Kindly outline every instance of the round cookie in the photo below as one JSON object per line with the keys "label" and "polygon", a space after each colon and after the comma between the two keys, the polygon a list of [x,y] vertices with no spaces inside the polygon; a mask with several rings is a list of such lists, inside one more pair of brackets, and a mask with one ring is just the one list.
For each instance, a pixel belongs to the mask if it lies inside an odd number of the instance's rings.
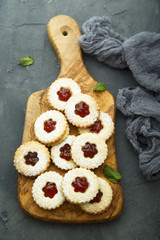
{"label": "round cookie", "polygon": [[20,146],[17,150],[14,157],[14,164],[19,173],[26,176],[36,176],[40,174],[46,170],[49,165],[50,161],[50,154],[47,148],[48,147],[46,147],[40,143],[35,141],[30,141]]}
{"label": "round cookie", "polygon": [[69,170],[65,175],[63,179],[62,184],[63,192],[66,198],[69,202],[77,204],[80,203],[88,202],[95,197],[98,192],[99,187],[99,183],[98,178],[93,172],[84,168],[74,168],[76,169]]}
{"label": "round cookie", "polygon": [[95,122],[94,123],[94,124],[87,128],[78,128],[78,131],[80,134],[89,132],[97,134],[101,136],[105,141],[109,139],[110,138],[114,131],[114,124],[111,117],[108,113],[103,113],[105,112],[100,111],[100,115],[98,120]]}
{"label": "round cookie", "polygon": [[80,204],[80,206],[84,211],[92,214],[96,214],[101,213],[107,209],[110,205],[112,201],[113,195],[112,189],[109,183],[102,179],[103,178],[98,178],[99,180],[100,185],[98,193],[94,199],[93,199],[88,203]]}
{"label": "round cookie", "polygon": [[67,122],[65,117],[62,113],[55,110],[50,110],[43,113],[39,116],[35,122],[34,127],[34,129],[35,135],[38,140],[39,141],[47,145],[52,145],[56,142],[60,140],[65,133],[67,129]]}
{"label": "round cookie", "polygon": [[64,111],[65,107],[67,102],[70,97],[75,95],[81,92],[81,90],[78,84],[73,80],[69,78],[60,78],[53,82],[49,88],[47,96],[50,106],[58,110],[63,111]]}
{"label": "round cookie", "polygon": [[53,171],[48,171],[50,172],[46,172],[37,177],[37,178],[34,182],[32,189],[32,195],[34,200],[41,208],[48,209],[54,209],[60,206],[65,200],[65,198],[62,191],[62,181],[63,177],[59,174]]}
{"label": "round cookie", "polygon": [[65,112],[65,114],[69,122],[78,127],[87,127],[91,125],[98,119],[99,115],[99,107],[97,103],[94,98],[89,95],[80,93],[71,97],[68,101],[66,105]]}
{"label": "round cookie", "polygon": [[73,141],[76,137],[72,135],[69,135],[67,139],[61,143],[52,147],[51,150],[51,158],[54,164],[58,167],[64,170],[68,170],[72,169],[76,167],[76,164],[73,162],[70,151]]}
{"label": "round cookie", "polygon": [[76,137],[76,138],[73,143],[71,148],[71,152],[73,160],[78,166],[83,167],[89,169],[94,169],[98,167],[102,164],[103,164],[107,156],[108,152],[108,148],[103,138],[102,138],[98,135],[90,133],[85,133]]}

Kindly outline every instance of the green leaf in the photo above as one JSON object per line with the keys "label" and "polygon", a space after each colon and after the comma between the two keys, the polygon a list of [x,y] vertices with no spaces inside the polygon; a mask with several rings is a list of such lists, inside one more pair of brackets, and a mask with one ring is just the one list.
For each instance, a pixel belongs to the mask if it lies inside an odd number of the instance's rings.
{"label": "green leaf", "polygon": [[96,83],[96,84],[93,89],[93,91],[105,91],[106,89],[106,84],[101,82],[100,82]]}
{"label": "green leaf", "polygon": [[34,61],[32,57],[28,56],[27,57],[21,58],[19,58],[20,63],[22,63],[20,64],[24,66],[28,66],[32,64],[33,64]]}
{"label": "green leaf", "polygon": [[107,179],[112,182],[117,184],[118,182],[119,184],[119,180],[112,178],[108,177]]}
{"label": "green leaf", "polygon": [[121,179],[122,178],[119,172],[118,172],[113,168],[107,165],[105,165],[103,169],[103,173],[106,178],[110,181],[114,183],[119,183],[119,182]]}

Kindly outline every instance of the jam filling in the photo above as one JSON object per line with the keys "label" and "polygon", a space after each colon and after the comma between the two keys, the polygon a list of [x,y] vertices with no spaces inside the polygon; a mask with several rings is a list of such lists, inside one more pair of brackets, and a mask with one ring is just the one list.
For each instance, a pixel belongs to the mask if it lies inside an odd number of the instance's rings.
{"label": "jam filling", "polygon": [[53,132],[51,131],[55,130],[56,126],[56,121],[51,120],[53,119],[49,119],[45,121],[44,124],[44,130],[48,133]]}
{"label": "jam filling", "polygon": [[67,101],[71,96],[72,94],[70,90],[71,89],[61,87],[59,91],[57,93],[59,100],[63,101]]}
{"label": "jam filling", "polygon": [[74,191],[77,192],[79,192],[84,193],[87,189],[89,185],[89,184],[86,177],[77,177],[76,176],[75,181],[72,182],[72,186],[74,187]]}
{"label": "jam filling", "polygon": [[92,144],[88,142],[87,141],[83,147],[82,146],[82,150],[84,153],[84,157],[94,158],[92,157],[96,156],[94,155],[98,153],[98,152],[96,148],[96,145],[94,144]]}
{"label": "jam filling", "polygon": [[89,115],[90,111],[89,113],[89,107],[85,102],[81,101],[81,102],[75,105],[75,113],[81,117],[83,118],[88,115]]}
{"label": "jam filling", "polygon": [[70,149],[71,151],[71,146],[69,144],[65,144],[64,146],[60,148],[60,157],[68,161],[72,160],[71,159],[71,154]]}
{"label": "jam filling", "polygon": [[39,158],[37,156],[37,152],[28,152],[28,153],[25,157],[24,155],[25,162],[28,166],[29,165],[35,166],[35,165],[39,160]]}
{"label": "jam filling", "polygon": [[42,189],[44,193],[44,196],[47,197],[52,198],[56,195],[58,191],[56,187],[56,184],[51,182],[47,182],[46,184]]}
{"label": "jam filling", "polygon": [[101,124],[101,120],[97,120],[94,124],[89,127],[90,131],[91,132],[95,133],[99,133],[101,130],[102,128],[103,130],[103,125]]}
{"label": "jam filling", "polygon": [[103,193],[99,190],[97,194],[90,202],[91,203],[99,203],[100,202],[103,195]]}

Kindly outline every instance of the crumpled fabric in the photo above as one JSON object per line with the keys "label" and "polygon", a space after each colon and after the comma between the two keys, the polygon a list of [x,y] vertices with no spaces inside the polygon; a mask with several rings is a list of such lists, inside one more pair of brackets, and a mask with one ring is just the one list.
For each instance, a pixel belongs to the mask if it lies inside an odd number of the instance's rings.
{"label": "crumpled fabric", "polygon": [[154,118],[139,116],[132,116],[127,119],[126,126],[126,133],[129,140],[132,145],[137,152],[139,156],[139,165],[140,169],[144,174],[147,180],[152,181],[160,178],[160,133],[159,129],[160,125]]}
{"label": "crumpled fabric", "polygon": [[123,69],[128,67],[132,72],[135,79],[140,85],[139,87],[124,88],[119,90],[116,100],[116,107],[127,117],[126,126],[126,133],[127,137],[139,156],[139,166],[143,174],[147,180],[152,181],[160,178],[160,34],[147,32],[141,32],[127,39],[115,31],[111,24],[110,18],[105,17],[93,17],[84,23],[82,27],[84,34],[79,39],[79,43],[83,51],[96,57],[99,61],[103,62],[112,67]]}
{"label": "crumpled fabric", "polygon": [[138,115],[155,118],[156,120],[160,122],[160,102],[158,102],[156,97],[148,91],[142,88],[138,87],[131,87],[127,88],[119,89],[116,100],[116,105],[119,110],[121,110],[122,113],[127,116]]}
{"label": "crumpled fabric", "polygon": [[120,89],[117,96],[116,103],[117,108],[126,116],[128,117],[126,123],[126,135],[133,147],[137,151],[139,158],[139,166],[141,170],[145,176],[147,180],[151,181],[160,178],[160,110],[160,102],[158,102],[154,94],[149,93],[148,90],[138,87],[130,87],[128,88]]}
{"label": "crumpled fabric", "polygon": [[79,43],[84,52],[93,55],[97,58],[97,60],[105,63],[112,67],[124,69],[125,68],[127,68],[127,64],[125,62],[124,51],[123,53],[122,45],[126,39],[126,38],[115,32],[113,28],[112,27],[110,19],[104,16],[105,17],[93,17],[87,21],[82,25],[82,27],[84,34],[80,36],[79,41]]}
{"label": "crumpled fabric", "polygon": [[96,56],[97,60],[105,63],[112,67],[123,69],[129,67],[132,72],[135,79],[139,84],[146,88],[155,92],[160,92],[160,34],[148,32],[142,32],[135,35],[127,39],[115,31],[111,24],[111,22],[109,18],[105,16],[101,17],[96,16],[91,18],[82,25],[82,29],[84,33],[79,39],[79,43],[84,52]]}
{"label": "crumpled fabric", "polygon": [[128,39],[124,42],[123,47],[125,54],[125,59],[127,63],[128,66],[132,72],[135,79],[139,84],[149,90],[160,93],[160,34],[148,32],[142,32],[135,35]]}

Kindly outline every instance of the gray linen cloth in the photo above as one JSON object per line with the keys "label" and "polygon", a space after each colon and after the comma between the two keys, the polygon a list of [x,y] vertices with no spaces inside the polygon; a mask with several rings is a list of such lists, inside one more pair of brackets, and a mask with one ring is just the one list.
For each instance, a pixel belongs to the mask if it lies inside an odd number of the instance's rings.
{"label": "gray linen cloth", "polygon": [[119,90],[116,101],[117,108],[121,110],[124,115],[128,117],[126,124],[126,134],[130,142],[139,155],[139,166],[142,172],[146,179],[151,181],[160,178],[160,102],[158,102],[155,96],[151,92],[149,95],[149,91],[139,87],[125,88]]}
{"label": "gray linen cloth", "polygon": [[115,32],[108,17],[93,17],[83,24],[82,27],[84,34],[79,39],[79,43],[84,52],[95,56],[98,60],[103,62],[112,67],[123,69],[128,67],[132,72],[135,79],[142,87],[138,87],[126,88],[119,90],[116,101],[117,108],[125,115],[127,116],[126,127],[126,134],[130,142],[139,155],[139,166],[143,174],[147,180],[152,181],[160,178],[160,34],[147,32],[141,32],[127,39],[116,32]]}

